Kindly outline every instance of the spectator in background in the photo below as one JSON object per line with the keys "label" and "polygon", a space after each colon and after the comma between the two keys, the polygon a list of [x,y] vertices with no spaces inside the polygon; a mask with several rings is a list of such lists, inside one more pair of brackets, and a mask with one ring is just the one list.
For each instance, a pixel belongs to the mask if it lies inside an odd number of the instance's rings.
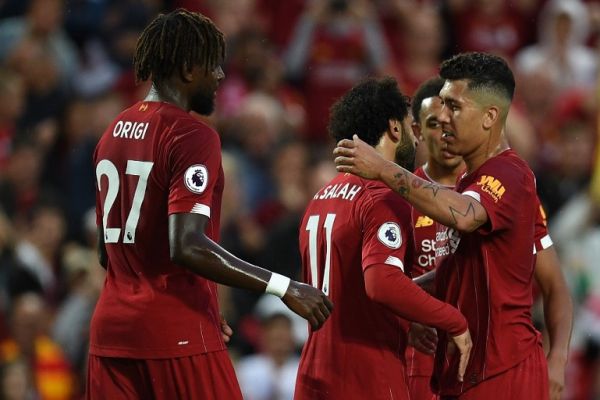
{"label": "spectator in background", "polygon": [[21,359],[17,359],[13,361],[4,363],[0,367],[0,398],[4,400],[29,400],[37,398],[36,391],[34,383],[33,383],[25,361]]}
{"label": "spectator in background", "polygon": [[52,329],[52,337],[62,348],[70,363],[80,374],[77,381],[81,385],[85,380],[85,375],[80,373],[85,370],[87,356],[89,329],[89,325],[93,311],[103,285],[105,273],[98,262],[96,252],[90,249],[71,244],[63,251],[63,264],[66,270],[66,278],[69,289],[69,294],[58,311]]}
{"label": "spectator in background", "polygon": [[26,269],[16,258],[14,252],[14,248],[16,240],[15,233],[9,220],[4,213],[0,210],[0,340],[4,338],[8,335],[6,318],[11,308],[12,299],[26,292],[32,291],[40,293],[42,289],[35,275]]}
{"label": "spectator in background", "polygon": [[329,0],[311,2],[306,8],[297,25],[293,36],[286,50],[284,57],[288,76],[302,84],[306,101],[307,113],[307,139],[317,142],[328,141],[327,126],[329,108],[334,101],[365,76],[381,74],[390,69],[387,43],[370,2],[363,0]]}
{"label": "spectator in background", "polygon": [[524,32],[526,24],[526,15],[521,8],[506,0],[473,0],[468,2],[462,1],[462,6],[454,7],[453,26],[456,36],[458,49],[452,49],[462,52],[467,51],[490,52],[504,57],[510,60],[515,53],[526,43],[526,36]]}
{"label": "spectator in background", "polygon": [[96,178],[93,166],[90,162],[97,142],[104,129],[123,107],[123,102],[121,97],[108,91],[103,95],[91,99],[73,98],[67,107],[62,119],[57,141],[50,150],[45,161],[43,180],[60,189],[64,196],[65,210],[68,226],[68,238],[84,242],[82,219],[87,210],[95,206],[94,182]]}
{"label": "spectator in background", "polygon": [[286,47],[290,40],[299,17],[306,6],[307,0],[287,0],[283,2],[279,0],[257,0],[257,8],[259,13],[265,17],[265,30],[271,40],[277,48],[278,54]]}
{"label": "spectator in background", "polygon": [[598,263],[600,256],[600,203],[584,189],[575,194],[558,212],[550,227],[560,251],[562,263],[566,270],[579,311],[576,315],[575,319],[569,364],[567,371],[567,383],[564,400],[596,399],[600,393],[598,384],[600,376],[600,269]]}
{"label": "spectator in background", "polygon": [[584,88],[593,86],[596,79],[598,64],[598,56],[590,49],[585,46],[589,31],[589,22],[586,5],[578,0],[550,0],[546,4],[540,16],[538,24],[539,33],[537,44],[525,48],[516,55],[515,64],[517,72],[525,76],[536,73],[541,70],[546,71],[552,83],[562,90],[577,87]]}
{"label": "spectator in background", "polygon": [[[115,91],[124,97],[127,104],[132,104],[145,97],[150,85],[149,83],[136,85],[133,69],[133,56],[137,40],[143,29],[160,10],[160,2],[143,0],[120,0],[118,1],[110,1],[106,9],[101,29],[102,44],[106,50],[111,63],[116,70],[116,76],[111,87]],[[108,122],[112,121],[111,117]]]}
{"label": "spectator in background", "polygon": [[237,364],[236,370],[244,398],[248,400],[293,400],[299,358],[295,351],[291,320],[287,313],[274,313],[262,319],[260,331],[260,351],[256,354],[242,358]]}
{"label": "spectator in background", "polygon": [[71,400],[73,393],[73,377],[70,366],[63,354],[59,346],[50,339],[47,334],[47,324],[50,317],[43,300],[39,295],[30,292],[20,295],[14,302],[11,314],[11,337],[0,342],[0,361],[5,364],[22,360],[33,382],[37,394],[41,400]]}
{"label": "spectator in background", "polygon": [[6,64],[23,76],[27,90],[26,107],[18,123],[20,130],[31,130],[35,141],[46,148],[50,147],[56,139],[56,120],[62,113],[68,98],[67,88],[62,84],[58,67],[55,57],[51,53],[51,49],[39,39],[32,39],[29,43],[10,56]]}
{"label": "spectator in background", "polygon": [[24,82],[21,76],[7,69],[0,68],[0,179],[2,179],[3,174],[8,165],[8,163],[12,149],[12,143],[16,134],[17,122],[24,110],[25,102],[25,95],[26,95]]}
{"label": "spectator in background", "polygon": [[24,139],[20,139],[14,143],[8,166],[3,172],[3,179],[0,180],[0,206],[6,213],[14,224],[17,229],[23,228],[28,214],[39,199],[43,190],[44,183],[40,180],[43,154],[35,144],[28,140]]}
{"label": "spectator in background", "polygon": [[64,0],[31,0],[25,16],[4,20],[0,25],[0,61],[15,57],[19,58],[24,57],[31,51],[32,42],[37,42],[43,47],[47,49],[48,53],[56,63],[62,84],[67,85],[77,68],[77,52],[72,42],[65,33],[62,27],[64,11]]}
{"label": "spectator in background", "polygon": [[[222,151],[222,165],[226,184],[223,191],[221,219],[221,239],[220,244],[229,251],[250,262],[256,264],[260,263],[260,257],[265,245],[265,232],[248,210],[245,199],[247,193],[243,190],[241,168],[239,160],[228,151]],[[239,354],[247,354],[254,351],[256,347],[257,325],[252,315],[252,311],[261,294],[251,292],[239,289],[226,287],[221,285],[219,289],[219,304],[223,314],[235,333],[231,339],[230,349]]]}
{"label": "spectator in background", "polygon": [[[260,208],[257,211],[257,219],[262,226],[266,228],[270,228],[279,220],[289,214],[303,212],[305,206],[309,199],[306,190],[306,176],[308,167],[309,157],[308,149],[304,143],[299,141],[290,141],[280,145],[273,155],[270,174],[274,183],[275,188],[273,197],[262,203]],[[294,235],[297,236],[297,229]],[[297,250],[297,246],[292,249]]]}
{"label": "spectator in background", "polygon": [[577,193],[585,189],[589,184],[595,144],[594,131],[594,109],[588,110],[585,101],[585,97],[580,95],[560,97],[550,117],[552,125],[545,135],[542,147],[544,152],[542,162],[536,173],[538,190],[545,205],[549,216],[553,216],[565,203]]}
{"label": "spectator in background", "polygon": [[233,38],[226,73],[228,78],[223,83],[217,96],[220,124],[226,125],[231,123],[230,117],[238,114],[246,98],[256,93],[268,96],[279,102],[283,113],[283,122],[294,134],[304,130],[305,120],[305,108],[300,93],[283,80],[283,65],[272,44],[264,34],[255,29],[250,28],[240,32]]}
{"label": "spectator in background", "polygon": [[397,25],[404,27],[395,41],[403,43],[402,53],[396,63],[399,84],[403,92],[412,95],[421,82],[432,76],[437,75],[445,40],[442,29],[442,24],[439,13],[436,8],[429,6],[421,6],[405,14],[400,14]]}
{"label": "spectator in background", "polygon": [[275,188],[270,175],[270,166],[272,155],[272,149],[282,140],[283,130],[283,111],[280,103],[270,96],[260,93],[256,93],[246,97],[242,103],[234,123],[227,125],[229,129],[223,132],[224,141],[230,144],[224,148],[230,150],[240,165],[241,185],[246,194],[244,208],[253,213],[261,203],[273,195]]}
{"label": "spectator in background", "polygon": [[23,266],[27,270],[36,277],[43,290],[45,300],[52,304],[57,304],[61,297],[63,289],[61,279],[62,272],[60,260],[60,249],[66,230],[65,218],[61,210],[55,206],[45,205],[39,205],[33,211],[28,224],[21,239],[15,247],[15,254],[17,259]]}

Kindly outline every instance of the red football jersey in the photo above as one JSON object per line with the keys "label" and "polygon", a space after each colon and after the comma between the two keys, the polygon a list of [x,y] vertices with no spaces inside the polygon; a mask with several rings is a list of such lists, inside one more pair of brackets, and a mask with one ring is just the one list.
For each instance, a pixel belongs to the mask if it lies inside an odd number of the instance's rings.
{"label": "red football jersey", "polygon": [[215,131],[176,106],[161,102],[140,102],[121,113],[105,132],[97,146],[94,157],[97,180],[97,224],[102,227],[108,256],[107,277],[91,323],[90,353],[99,356],[137,358],[166,358],[184,356],[226,349],[221,337],[216,284],[201,277],[171,262],[168,235],[168,215],[176,213],[198,213],[210,217],[206,232],[211,239],[218,241],[223,175],[221,164],[220,139]]}
{"label": "red football jersey", "polygon": [[[411,269],[411,277],[415,278],[436,268],[450,253],[450,249],[458,244],[458,235],[454,229],[445,226],[423,214],[415,208],[412,208],[412,216],[414,225],[415,249],[414,259],[415,261]],[[406,355],[407,372],[408,376],[431,376],[433,372],[434,357],[418,351],[413,346],[407,346]],[[424,170],[422,166],[415,170],[414,174],[419,177],[428,181],[433,182]],[[454,187],[447,187],[451,189]]]}
{"label": "red football jersey", "polygon": [[473,341],[473,348],[463,383],[458,382],[456,376],[459,358],[455,348],[447,347],[447,335],[441,331],[435,361],[437,383],[443,395],[457,395],[485,379],[508,369],[528,357],[540,342],[540,335],[531,322],[532,286],[534,267],[534,229],[538,210],[534,176],[525,162],[509,149],[489,159],[476,170],[462,178],[457,185],[457,191],[476,199],[485,207],[489,221],[473,233],[462,235],[457,250],[440,265],[436,277],[436,289],[439,297],[449,303],[457,306],[467,318]]}
{"label": "red football jersey", "polygon": [[385,307],[370,300],[366,294],[363,275],[364,269],[376,264],[388,264],[402,269],[411,262],[413,249],[410,205],[381,182],[365,180],[350,174],[340,174],[315,195],[309,204],[300,228],[300,245],[304,281],[323,290],[336,306],[329,319],[319,331],[311,332],[303,351],[298,374],[295,399],[409,399],[405,376],[404,357],[407,323]]}
{"label": "red football jersey", "polygon": [[[452,246],[457,244],[452,241],[453,238],[458,239],[458,234],[454,230],[436,222],[413,207],[412,212],[414,224],[415,246],[415,262],[411,270],[411,276],[414,278],[432,270],[452,252]],[[423,169],[424,168],[420,167],[413,173],[417,176],[428,181],[433,182]],[[446,187],[450,189],[454,189],[451,185]]]}
{"label": "red football jersey", "polygon": [[[415,262],[411,271],[411,276],[415,278],[439,266],[453,248],[458,245],[459,238],[454,230],[434,221],[413,208],[413,215],[415,243]],[[420,352],[409,346],[406,352],[407,372],[409,376],[431,376],[433,369],[433,357]],[[553,243],[547,229],[546,215],[538,196],[536,195],[537,209],[534,234],[535,242],[534,253],[550,247]],[[435,182],[427,174],[421,166],[413,174],[431,182]]]}

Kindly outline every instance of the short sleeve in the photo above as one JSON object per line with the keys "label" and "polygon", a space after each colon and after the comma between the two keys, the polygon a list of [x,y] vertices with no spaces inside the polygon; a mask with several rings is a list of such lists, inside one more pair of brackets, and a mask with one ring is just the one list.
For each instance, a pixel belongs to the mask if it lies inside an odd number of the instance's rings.
{"label": "short sleeve", "polygon": [[175,135],[168,155],[170,176],[169,185],[168,214],[183,213],[196,213],[204,215],[210,218],[213,193],[218,178],[221,165],[221,152],[219,136],[211,129],[202,125],[198,125],[187,132]]}
{"label": "short sleeve", "polygon": [[[532,174],[524,167],[503,157],[481,166],[472,184],[460,192],[464,195],[468,195],[482,204],[488,214],[488,222],[478,231],[483,234],[489,233],[509,228],[522,219],[519,214],[527,209],[531,209],[531,203],[535,189],[535,185]],[[530,225],[533,220],[529,220]]]}
{"label": "short sleeve", "polygon": [[547,226],[547,220],[545,211],[538,197],[536,195],[537,208],[534,237],[535,243],[534,241],[535,246],[534,251],[536,253],[552,246],[553,242],[548,231]]}
{"label": "short sleeve", "polygon": [[408,254],[412,254],[410,246],[414,246],[413,242],[411,208],[398,195],[390,191],[380,195],[375,195],[363,203],[363,209],[361,209],[363,234],[362,255],[362,262],[363,270],[375,264],[385,264],[397,267],[406,272],[410,265],[405,265]]}

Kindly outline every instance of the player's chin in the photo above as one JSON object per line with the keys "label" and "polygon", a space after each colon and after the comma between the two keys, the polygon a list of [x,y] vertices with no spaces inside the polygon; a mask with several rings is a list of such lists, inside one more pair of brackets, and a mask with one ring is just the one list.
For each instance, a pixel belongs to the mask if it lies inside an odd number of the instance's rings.
{"label": "player's chin", "polygon": [[214,112],[215,108],[215,100],[214,94],[210,96],[195,96],[192,100],[190,105],[192,110],[198,114],[206,116],[210,115]]}

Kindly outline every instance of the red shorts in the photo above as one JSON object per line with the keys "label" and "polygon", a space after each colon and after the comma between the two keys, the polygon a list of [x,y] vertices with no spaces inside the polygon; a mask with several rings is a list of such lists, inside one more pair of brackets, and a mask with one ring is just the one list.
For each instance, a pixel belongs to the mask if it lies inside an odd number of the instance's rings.
{"label": "red shorts", "polygon": [[133,359],[102,357],[90,355],[88,361],[86,400],[92,400],[109,399],[113,400],[128,399],[143,399],[170,400],[174,399],[207,400],[211,399],[220,400],[224,399],[241,400],[242,396],[231,361],[226,350],[185,357],[166,359]]}
{"label": "red shorts", "polygon": [[448,397],[442,396],[442,399],[479,400],[483,399],[488,400],[549,400],[549,389],[548,372],[546,359],[542,348],[539,345],[534,352],[527,358],[512,368],[504,372],[483,381],[476,385],[457,397]]}
{"label": "red shorts", "polygon": [[439,396],[433,393],[430,385],[431,377],[427,376],[408,376],[408,383],[410,395],[410,400],[438,400]]}

